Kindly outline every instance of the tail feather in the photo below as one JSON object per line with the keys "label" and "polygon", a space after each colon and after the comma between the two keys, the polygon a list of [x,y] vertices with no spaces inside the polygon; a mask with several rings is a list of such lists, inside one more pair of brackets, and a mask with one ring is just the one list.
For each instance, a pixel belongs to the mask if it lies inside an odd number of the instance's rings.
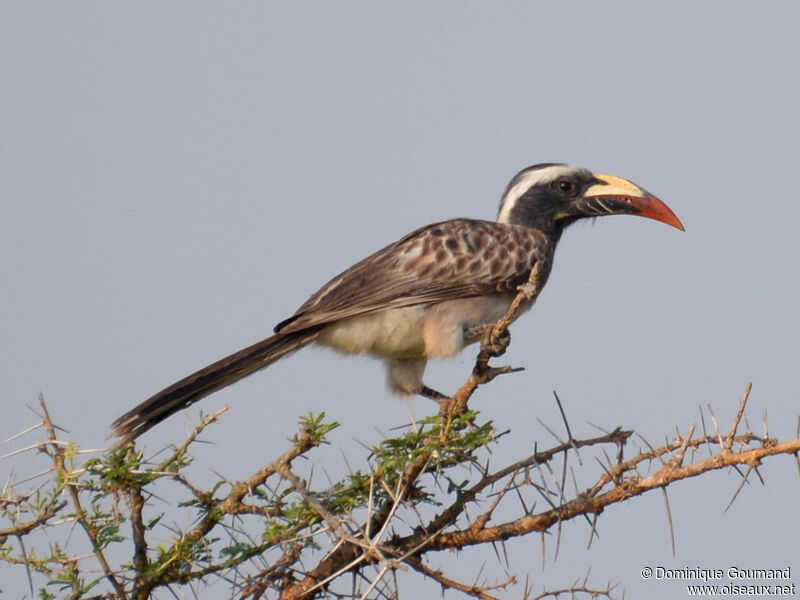
{"label": "tail feather", "polygon": [[250,346],[216,362],[190,375],[159,392],[117,419],[112,425],[112,436],[120,438],[112,448],[117,450],[165,419],[205,397],[271,364],[282,357],[301,348],[311,342],[319,335],[319,327],[284,335],[278,334]]}

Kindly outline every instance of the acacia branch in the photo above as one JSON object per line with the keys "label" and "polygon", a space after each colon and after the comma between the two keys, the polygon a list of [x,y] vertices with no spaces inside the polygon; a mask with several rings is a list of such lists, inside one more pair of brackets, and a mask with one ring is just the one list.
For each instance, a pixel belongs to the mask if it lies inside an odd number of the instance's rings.
{"label": "acacia branch", "polygon": [[69,494],[76,512],[76,518],[90,540],[92,544],[93,554],[100,564],[106,578],[111,584],[120,600],[127,600],[127,594],[115,575],[108,562],[98,542],[98,529],[87,517],[82,505],[78,491],[71,483],[66,465],[66,453],[62,444],[58,443],[56,432],[56,428],[51,420],[43,394],[39,393],[39,399],[41,408],[43,412],[43,421],[48,433],[48,444],[52,449],[52,457],[57,471],[60,475]]}
{"label": "acacia branch", "polygon": [[[527,283],[520,287],[506,314],[485,335],[472,372],[468,380],[448,402],[442,404],[440,415],[445,422],[437,441],[431,437],[425,444],[429,451],[423,451],[408,465],[400,479],[398,496],[392,501],[387,501],[372,517],[366,531],[383,530],[393,512],[392,505],[407,500],[415,488],[415,483],[431,463],[436,444],[445,444],[450,438],[455,417],[464,413],[469,400],[478,386],[488,382],[501,374],[516,370],[509,367],[492,368],[488,364],[498,339],[503,338],[523,305],[529,305],[535,301],[539,288],[540,266],[538,262],[532,270]],[[286,589],[281,597],[286,600],[292,600],[306,596],[334,575],[354,564],[363,550],[356,544],[343,542],[313,569],[297,584]]]}
{"label": "acacia branch", "polygon": [[[208,492],[192,484],[185,475],[189,446],[218,413],[205,420],[171,456],[153,469],[140,469],[140,455],[110,455],[108,471],[91,466],[83,471],[70,470],[70,448],[58,439],[42,399],[48,440],[35,446],[47,452],[56,467],[58,496],[66,489],[76,509],[72,518],[83,526],[111,589],[108,598],[126,598],[120,582],[124,580],[135,600],[149,599],[156,587],[179,583],[204,583],[213,576],[228,580],[242,599],[255,600],[272,591],[284,599],[386,595],[390,577],[400,570],[413,570],[443,587],[482,600],[497,600],[494,595],[517,582],[513,575],[501,584],[484,585],[481,573],[471,585],[456,580],[425,562],[431,553],[499,542],[515,537],[558,527],[557,555],[562,522],[585,517],[593,539],[599,514],[607,507],[655,489],[662,490],[672,530],[666,487],[674,482],[730,466],[742,474],[742,485],[767,457],[787,453],[800,464],[800,439],[783,442],[751,433],[744,411],[752,388],[748,383],[727,436],[711,412],[714,431],[695,438],[695,426],[659,448],[646,444],[625,461],[623,453],[633,432],[618,428],[593,438],[575,439],[558,396],[556,400],[566,431],[566,439],[542,423],[559,444],[497,469],[477,454],[501,436],[488,424],[477,426],[466,405],[477,387],[514,368],[489,366],[490,359],[504,352],[503,340],[519,309],[536,300],[538,269],[533,269],[529,283],[521,288],[505,316],[485,333],[471,376],[450,400],[442,403],[439,419],[426,420],[421,428],[377,446],[367,475],[357,473],[317,492],[302,478],[296,460],[323,441],[325,423],[305,421],[291,448],[243,481],[219,483]],[[186,532],[176,531],[173,544],[156,552],[149,547],[143,513],[149,501],[158,497],[147,488],[160,478],[174,479],[187,491],[197,518]],[[101,513],[83,510],[84,492],[101,493],[109,488],[129,499],[133,529],[132,569],[125,565],[116,576],[102,554],[108,538]],[[0,531],[0,536],[20,536],[48,525],[65,503],[35,504],[22,494],[5,502],[6,506],[24,505],[31,520]],[[596,459],[602,470],[580,486],[570,456],[585,447],[598,447]],[[544,600],[564,594],[611,598],[611,588],[591,590],[585,582],[533,596],[526,584],[525,598]],[[81,558],[50,559],[72,578],[73,596],[81,595]],[[22,558],[4,556],[2,561],[47,573],[47,568],[23,547]],[[370,582],[367,591],[341,592],[342,574]],[[263,525],[260,538],[244,527],[255,523]],[[469,469],[468,478],[453,476],[453,467]],[[574,492],[567,493],[567,474],[573,475]],[[230,543],[220,542],[217,528],[229,536]],[[308,555],[309,548],[327,550],[325,555]],[[697,461],[701,448],[709,449],[709,457]],[[433,499],[436,509],[422,504]],[[87,473],[104,479],[81,478]],[[427,486],[432,478],[436,493]],[[112,510],[117,514],[117,495]]]}
{"label": "acacia branch", "polygon": [[[461,549],[467,546],[490,542],[497,542],[536,531],[546,531],[557,522],[572,519],[578,516],[596,514],[607,507],[652,490],[665,487],[675,481],[691,478],[706,472],[740,464],[755,465],[766,457],[781,454],[794,454],[800,451],[800,439],[779,443],[774,441],[760,447],[727,454],[721,453],[704,460],[685,466],[667,464],[651,476],[641,479],[634,477],[625,480],[608,491],[594,495],[592,491],[601,486],[600,482],[579,496],[557,507],[535,515],[525,515],[515,520],[477,530],[470,528],[449,532],[443,532],[430,539],[426,546],[427,550]],[[395,540],[396,547],[399,551],[418,544],[418,534]],[[640,455],[625,464],[629,470],[649,457]],[[658,452],[663,454],[676,449],[672,447],[663,447]],[[712,443],[708,438],[699,443]]]}
{"label": "acacia branch", "polygon": [[499,600],[498,597],[489,594],[490,591],[498,590],[502,590],[516,583],[516,578],[512,576],[508,578],[505,582],[489,586],[479,586],[476,584],[463,584],[448,577],[440,570],[434,570],[423,563],[419,558],[413,557],[409,557],[404,561],[417,571],[440,584],[443,592],[448,588],[456,590],[470,596],[484,600]]}
{"label": "acacia branch", "polygon": [[[67,502],[63,501],[49,504],[40,515],[33,519],[5,529],[0,529],[0,545],[4,542],[7,537],[21,537],[34,531],[45,525],[58,514],[60,510],[66,506]],[[10,503],[6,502],[2,508],[5,509]]]}

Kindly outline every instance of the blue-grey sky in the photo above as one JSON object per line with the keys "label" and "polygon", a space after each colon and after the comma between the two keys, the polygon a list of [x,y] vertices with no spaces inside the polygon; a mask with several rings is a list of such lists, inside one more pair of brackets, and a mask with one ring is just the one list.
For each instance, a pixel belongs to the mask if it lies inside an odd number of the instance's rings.
{"label": "blue-grey sky", "polygon": [[[766,410],[772,436],[791,437],[797,428],[800,240],[797,191],[800,89],[800,10],[795,2],[735,3],[717,1],[653,3],[263,3],[211,4],[5,3],[0,20],[0,259],[2,283],[0,367],[5,393],[1,440],[36,421],[26,407],[43,391],[55,418],[83,448],[102,447],[112,419],[174,380],[264,336],[333,274],[424,223],[455,217],[493,218],[508,178],[532,162],[563,161],[632,179],[665,200],[684,222],[685,234],[650,220],[619,217],[575,225],[562,239],[549,283],[534,309],[515,325],[506,362],[527,368],[480,391],[472,403],[502,429],[511,428],[498,458],[515,459],[553,440],[535,419],[559,426],[551,391],[558,390],[577,436],[595,435],[593,426],[634,428],[656,445],[699,420],[699,407],[709,405],[727,428],[747,380],[755,382],[747,417],[758,433]],[[747,485],[728,513],[722,513],[740,480],[735,472],[718,473],[669,488],[677,549],[673,559],[662,497],[656,493],[605,511],[590,549],[585,522],[566,525],[558,558],[551,544],[543,567],[539,537],[509,543],[510,570],[540,586],[563,587],[591,568],[594,583],[619,582],[629,597],[680,598],[686,594],[680,583],[640,580],[642,566],[791,568],[800,584],[797,467],[787,458],[763,466],[764,485]],[[407,405],[386,392],[382,365],[311,348],[205,400],[142,439],[150,450],[180,438],[201,410],[232,409],[205,436],[216,443],[198,448],[198,477],[210,477],[210,468],[241,478],[283,450],[299,415],[323,410],[343,424],[321,458],[332,473],[345,470],[340,448],[358,467],[362,446],[409,419]],[[470,373],[473,351],[448,364],[431,362],[426,380],[434,387],[453,391]],[[464,552],[465,580],[471,581],[482,560],[495,569],[493,553]],[[27,593],[23,571],[0,577],[10,598]],[[439,594],[439,588],[414,581],[403,592]],[[418,418],[432,407],[421,398],[408,404]],[[13,462],[3,461],[0,479],[7,480]],[[585,455],[583,468],[596,474],[594,459]]]}

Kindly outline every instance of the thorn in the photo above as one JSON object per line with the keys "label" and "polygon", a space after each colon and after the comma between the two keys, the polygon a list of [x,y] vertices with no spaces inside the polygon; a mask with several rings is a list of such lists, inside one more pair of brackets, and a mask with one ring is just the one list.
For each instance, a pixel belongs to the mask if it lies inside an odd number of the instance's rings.
{"label": "thorn", "polygon": [[674,530],[672,515],[666,487],[662,487],[662,492],[665,504],[670,534],[671,542],[671,546],[673,558],[677,557],[676,556],[676,548]]}
{"label": "thorn", "polygon": [[723,452],[728,453],[731,451],[732,445],[737,432],[738,427],[743,415],[752,387],[752,381],[747,384],[734,420],[732,427],[723,447]]}

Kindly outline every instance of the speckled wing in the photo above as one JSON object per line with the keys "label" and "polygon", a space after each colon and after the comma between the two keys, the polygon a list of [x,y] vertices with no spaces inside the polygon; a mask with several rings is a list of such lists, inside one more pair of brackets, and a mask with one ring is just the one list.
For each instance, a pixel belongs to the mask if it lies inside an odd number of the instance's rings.
{"label": "speckled wing", "polygon": [[537,230],[512,224],[465,219],[456,219],[426,226],[417,230],[359,262],[330,281],[303,304],[292,317],[275,326],[275,333],[287,334],[350,317],[394,308],[433,303],[454,299],[514,292],[518,286],[526,282],[535,263],[541,261],[540,285],[544,285],[552,263],[553,247],[547,237]]}

